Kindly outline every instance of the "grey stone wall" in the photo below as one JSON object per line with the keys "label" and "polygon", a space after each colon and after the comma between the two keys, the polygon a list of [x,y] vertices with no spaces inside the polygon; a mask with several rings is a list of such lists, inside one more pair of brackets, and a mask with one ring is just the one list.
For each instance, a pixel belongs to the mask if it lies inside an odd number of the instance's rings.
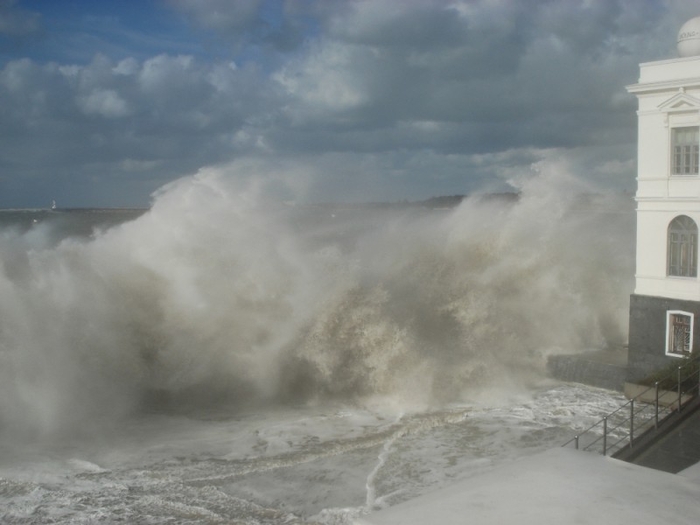
{"label": "grey stone wall", "polygon": [[612,364],[589,358],[584,355],[554,355],[549,358],[547,364],[548,371],[551,376],[562,381],[575,382],[606,389],[619,391],[623,391],[627,373],[627,366]]}
{"label": "grey stone wall", "polygon": [[629,344],[627,381],[632,382],[642,379],[660,369],[675,364],[682,364],[684,359],[675,357],[665,356],[666,334],[666,311],[671,310],[679,310],[694,313],[694,337],[692,351],[695,356],[700,348],[700,302],[639,295],[633,294],[630,298]]}

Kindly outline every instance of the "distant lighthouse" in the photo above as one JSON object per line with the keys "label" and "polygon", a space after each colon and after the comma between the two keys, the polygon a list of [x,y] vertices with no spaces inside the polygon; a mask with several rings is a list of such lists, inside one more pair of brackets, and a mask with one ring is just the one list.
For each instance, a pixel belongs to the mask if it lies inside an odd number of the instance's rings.
{"label": "distant lighthouse", "polygon": [[700,223],[700,16],[685,22],[678,34],[678,58],[640,64],[639,83],[628,86],[627,90],[638,97],[638,143],[636,264],[635,289],[630,301],[628,379],[635,382],[653,371],[697,354],[700,350],[700,283],[698,272],[698,227]]}

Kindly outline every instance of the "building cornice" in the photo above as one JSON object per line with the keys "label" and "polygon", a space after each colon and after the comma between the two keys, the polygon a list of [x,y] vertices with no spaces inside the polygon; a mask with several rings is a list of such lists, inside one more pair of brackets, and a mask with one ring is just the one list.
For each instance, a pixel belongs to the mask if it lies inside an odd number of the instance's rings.
{"label": "building cornice", "polygon": [[625,89],[630,93],[639,94],[668,91],[678,90],[682,88],[696,87],[700,87],[700,77],[694,77],[696,78],[684,79],[679,79],[671,81],[648,82],[644,83],[639,83],[626,86]]}
{"label": "building cornice", "polygon": [[[697,201],[672,200],[665,198],[635,197],[634,201],[638,204],[637,211],[639,213],[672,213],[676,214],[685,209],[686,214],[694,214],[700,212],[700,210],[689,209],[693,204],[697,204]],[[652,206],[656,204],[660,205],[659,207]],[[666,205],[665,207],[661,205]]]}

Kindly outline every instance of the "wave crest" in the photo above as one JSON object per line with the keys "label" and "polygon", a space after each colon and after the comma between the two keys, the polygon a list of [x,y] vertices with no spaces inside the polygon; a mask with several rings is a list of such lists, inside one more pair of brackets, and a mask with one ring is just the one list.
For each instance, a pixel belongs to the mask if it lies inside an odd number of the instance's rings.
{"label": "wave crest", "polygon": [[626,341],[628,299],[633,277],[633,212],[630,199],[593,195],[577,181],[550,168],[524,183],[517,203],[472,197],[453,210],[353,207],[272,207],[260,202],[253,190],[240,191],[216,171],[175,182],[159,193],[151,210],[137,219],[84,238],[69,237],[56,244],[41,243],[35,233],[2,232],[0,246],[0,432],[69,433],[92,422],[116,420],[157,399],[198,406],[222,402],[294,401],[332,396],[347,399],[378,395],[398,396],[411,402],[443,402],[465,398],[496,383],[518,384],[541,375],[549,353],[581,351]]}

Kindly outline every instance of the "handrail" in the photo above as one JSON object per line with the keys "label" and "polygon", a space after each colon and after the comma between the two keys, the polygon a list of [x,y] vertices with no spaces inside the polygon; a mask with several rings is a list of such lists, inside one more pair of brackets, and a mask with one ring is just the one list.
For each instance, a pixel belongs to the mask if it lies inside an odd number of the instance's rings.
{"label": "handrail", "polygon": [[[658,428],[660,423],[667,417],[682,410],[689,401],[700,394],[700,365],[694,370],[692,366],[700,364],[700,357],[689,361],[658,380],[652,385],[609,414],[562,445],[563,448],[572,444],[577,450],[598,451],[604,456],[613,454],[625,447],[633,448],[635,439],[651,428]],[[667,385],[674,389],[662,387]]]}

